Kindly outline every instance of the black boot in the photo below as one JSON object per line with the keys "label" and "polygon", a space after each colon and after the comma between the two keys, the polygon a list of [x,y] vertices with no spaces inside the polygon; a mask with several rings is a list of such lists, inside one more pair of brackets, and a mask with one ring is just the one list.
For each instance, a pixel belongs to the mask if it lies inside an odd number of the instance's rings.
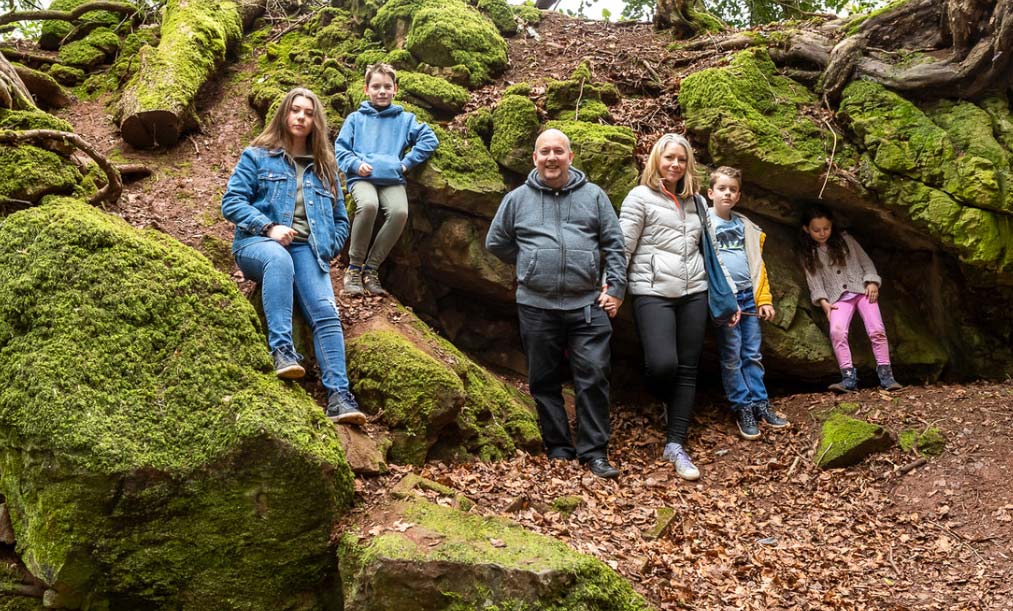
{"label": "black boot", "polygon": [[876,369],[880,382],[882,388],[888,391],[895,391],[904,388],[894,378],[891,365],[878,365]]}
{"label": "black boot", "polygon": [[840,370],[842,377],[841,382],[832,384],[828,387],[832,391],[840,393],[846,393],[855,392],[857,389],[857,370],[853,367],[843,368]]}

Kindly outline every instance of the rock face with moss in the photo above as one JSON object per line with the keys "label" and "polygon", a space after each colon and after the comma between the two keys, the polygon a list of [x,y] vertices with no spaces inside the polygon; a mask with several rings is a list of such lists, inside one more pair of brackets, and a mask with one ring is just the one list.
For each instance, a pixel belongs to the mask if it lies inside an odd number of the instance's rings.
{"label": "rock face with moss", "polygon": [[636,146],[636,138],[632,130],[626,127],[598,124],[581,121],[551,121],[546,124],[546,129],[559,129],[569,137],[574,155],[573,166],[585,172],[589,180],[602,188],[608,195],[614,207],[618,210],[625,196],[637,183],[639,173],[633,159],[633,152]]}
{"label": "rock face with moss", "polygon": [[519,611],[648,611],[652,608],[620,577],[599,560],[576,552],[560,541],[530,532],[503,519],[485,518],[415,499],[395,507],[393,515],[411,526],[405,533],[392,531],[370,538],[345,535],[340,544],[341,571],[347,610],[352,611],[393,611],[407,609],[422,611],[446,611],[472,609],[509,609]]}
{"label": "rock face with moss", "polygon": [[[682,81],[679,99],[689,130],[705,144],[711,165],[730,165],[743,169],[745,182],[741,207],[776,238],[768,239],[764,256],[782,268],[769,274],[775,299],[794,301],[789,318],[778,317],[771,332],[765,332],[765,355],[775,367],[793,353],[809,363],[794,371],[806,377],[832,376],[836,366],[826,353],[803,355],[799,350],[828,345],[824,316],[811,306],[793,244],[802,210],[811,202],[828,206],[837,214],[836,230],[849,230],[871,255],[884,279],[882,306],[895,365],[919,376],[1005,375],[1013,356],[1008,344],[1013,328],[1005,312],[1013,302],[1013,215],[1010,211],[1009,103],[1002,94],[979,101],[914,103],[869,81],[854,81],[843,91],[837,125],[817,118],[818,98],[803,85],[778,74],[765,49],[751,49],[734,55],[727,65],[694,73]],[[830,160],[837,170],[826,175]],[[912,269],[927,270],[927,274],[910,274]]]}
{"label": "rock face with moss", "polygon": [[10,514],[19,554],[30,572],[45,584],[48,606],[97,609],[149,608],[198,609],[216,608],[341,609],[329,537],[333,523],[352,499],[351,476],[332,428],[318,406],[301,391],[276,379],[252,308],[231,281],[197,253],[156,232],[141,232],[76,200],[57,199],[4,218],[0,230],[0,490]]}
{"label": "rock face with moss", "polygon": [[117,118],[123,138],[135,147],[146,148],[174,145],[184,130],[196,124],[193,105],[198,91],[224,60],[227,52],[239,41],[244,27],[263,7],[250,0],[219,2],[215,0],[168,0],[161,26],[162,35],[158,47],[143,47],[139,54],[140,68],[123,92],[117,112]]}
{"label": "rock face with moss", "polygon": [[431,330],[407,311],[402,310],[402,322],[397,325],[376,321],[369,329],[348,342],[348,374],[363,410],[382,414],[382,419],[392,430],[391,461],[398,463],[422,464],[427,458],[461,459],[476,458],[491,460],[510,456],[517,447],[535,451],[541,445],[533,408],[519,392],[505,385]]}
{"label": "rock face with moss", "polygon": [[533,167],[532,152],[540,125],[536,106],[528,97],[520,95],[505,95],[492,113],[492,133],[489,151],[500,165],[518,174],[527,175]]}

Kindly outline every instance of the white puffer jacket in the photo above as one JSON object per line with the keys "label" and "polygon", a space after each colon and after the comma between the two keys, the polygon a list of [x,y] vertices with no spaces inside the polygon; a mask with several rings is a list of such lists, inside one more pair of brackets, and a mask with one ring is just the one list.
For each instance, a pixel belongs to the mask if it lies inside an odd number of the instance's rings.
{"label": "white puffer jacket", "polygon": [[[619,222],[624,235],[627,264],[627,294],[676,298],[707,291],[708,285],[701,248],[702,224],[693,200],[680,201],[681,212],[669,195],[642,185],[630,191],[622,204]],[[706,204],[701,204],[700,211],[706,214]]]}

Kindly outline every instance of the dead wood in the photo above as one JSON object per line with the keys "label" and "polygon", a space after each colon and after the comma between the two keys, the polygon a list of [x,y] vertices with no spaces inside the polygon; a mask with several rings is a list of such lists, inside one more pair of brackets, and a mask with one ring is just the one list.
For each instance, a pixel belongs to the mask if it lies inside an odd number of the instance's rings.
{"label": "dead wood", "polygon": [[45,109],[62,108],[69,106],[75,99],[73,95],[47,74],[19,65],[13,65],[15,70],[37,103]]}

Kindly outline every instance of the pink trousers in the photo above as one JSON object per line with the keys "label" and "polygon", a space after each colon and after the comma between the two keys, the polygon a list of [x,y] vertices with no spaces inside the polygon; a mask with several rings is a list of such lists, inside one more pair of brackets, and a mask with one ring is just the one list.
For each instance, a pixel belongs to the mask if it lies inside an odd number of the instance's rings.
{"label": "pink trousers", "polygon": [[832,346],[840,368],[849,368],[853,366],[851,350],[848,342],[849,328],[856,309],[863,320],[872,348],[877,365],[890,365],[889,347],[885,329],[878,303],[870,303],[865,294],[846,292],[833,304],[837,309],[831,310],[829,320]]}

